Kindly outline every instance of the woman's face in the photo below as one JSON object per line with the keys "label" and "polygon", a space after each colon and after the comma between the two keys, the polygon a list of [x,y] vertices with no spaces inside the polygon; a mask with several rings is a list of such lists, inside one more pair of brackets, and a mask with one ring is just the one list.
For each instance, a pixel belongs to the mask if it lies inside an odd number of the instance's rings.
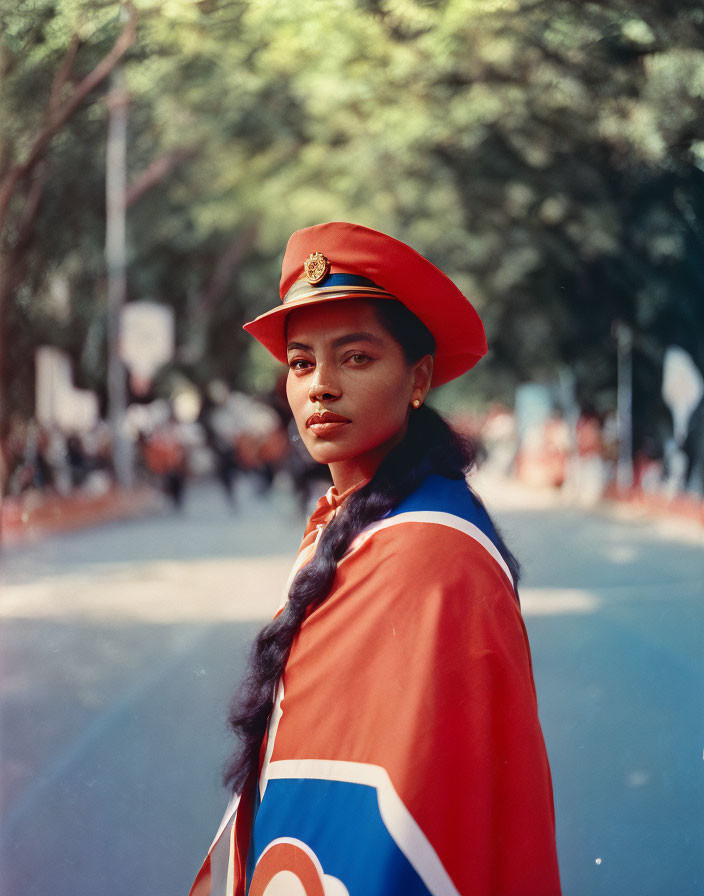
{"label": "woman's face", "polygon": [[329,465],[336,487],[340,492],[373,475],[384,456],[404,436],[412,400],[426,398],[432,374],[432,357],[427,356],[411,366],[406,360],[401,346],[377,319],[373,302],[362,300],[341,300],[293,311],[288,317],[287,338],[288,365],[287,395],[301,438],[314,460]]}

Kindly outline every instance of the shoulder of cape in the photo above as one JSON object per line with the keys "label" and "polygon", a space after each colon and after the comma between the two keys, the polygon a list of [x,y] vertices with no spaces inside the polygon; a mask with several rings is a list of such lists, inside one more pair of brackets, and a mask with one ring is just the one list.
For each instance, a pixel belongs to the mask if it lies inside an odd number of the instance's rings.
{"label": "shoulder of cape", "polygon": [[503,571],[511,587],[515,592],[515,583],[509,568],[498,547],[499,537],[486,509],[480,499],[473,493],[464,480],[455,480],[432,474],[424,480],[420,487],[383,518],[367,527],[353,542],[348,553],[353,553],[377,534],[382,532],[398,536],[405,546],[409,546],[408,531],[396,528],[402,526],[443,526],[467,537],[476,545],[483,549]]}

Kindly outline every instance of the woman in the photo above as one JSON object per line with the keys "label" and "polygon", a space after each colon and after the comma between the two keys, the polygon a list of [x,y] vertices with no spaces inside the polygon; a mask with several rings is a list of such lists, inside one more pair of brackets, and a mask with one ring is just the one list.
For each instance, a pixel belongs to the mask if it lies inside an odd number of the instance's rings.
{"label": "woman", "polygon": [[411,248],[383,234],[353,224],[333,223],[304,229],[291,236],[284,258],[281,285],[282,304],[244,327],[289,368],[287,394],[302,440],[315,460],[329,465],[334,483],[309,520],[283,607],[256,640],[248,678],[233,707],[230,721],[240,743],[225,776],[235,796],[191,895],[309,896],[451,894],[487,896],[550,896],[560,893],[550,775],[538,718],[528,644],[516,593],[517,566],[464,477],[473,460],[472,451],[425,402],[429,389],[469,370],[486,351],[484,332],[475,310],[446,276]]}

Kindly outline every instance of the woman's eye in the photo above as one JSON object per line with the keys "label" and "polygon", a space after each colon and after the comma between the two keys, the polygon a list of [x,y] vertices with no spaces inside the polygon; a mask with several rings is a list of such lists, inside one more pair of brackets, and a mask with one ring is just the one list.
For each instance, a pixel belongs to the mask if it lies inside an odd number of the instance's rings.
{"label": "woman's eye", "polygon": [[358,365],[365,363],[369,360],[369,356],[363,353],[355,353],[348,357],[353,363]]}
{"label": "woman's eye", "polygon": [[311,364],[311,362],[305,359],[299,358],[294,358],[289,361],[289,366],[291,370],[298,371],[307,369]]}

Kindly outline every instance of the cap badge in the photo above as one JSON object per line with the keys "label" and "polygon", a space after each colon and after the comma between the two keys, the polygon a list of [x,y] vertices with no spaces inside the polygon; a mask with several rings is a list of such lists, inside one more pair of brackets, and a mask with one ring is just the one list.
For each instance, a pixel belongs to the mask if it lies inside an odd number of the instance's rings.
{"label": "cap badge", "polygon": [[316,251],[311,253],[304,263],[304,274],[307,281],[311,284],[316,284],[322,281],[326,277],[329,272],[330,266],[330,261],[321,253]]}

